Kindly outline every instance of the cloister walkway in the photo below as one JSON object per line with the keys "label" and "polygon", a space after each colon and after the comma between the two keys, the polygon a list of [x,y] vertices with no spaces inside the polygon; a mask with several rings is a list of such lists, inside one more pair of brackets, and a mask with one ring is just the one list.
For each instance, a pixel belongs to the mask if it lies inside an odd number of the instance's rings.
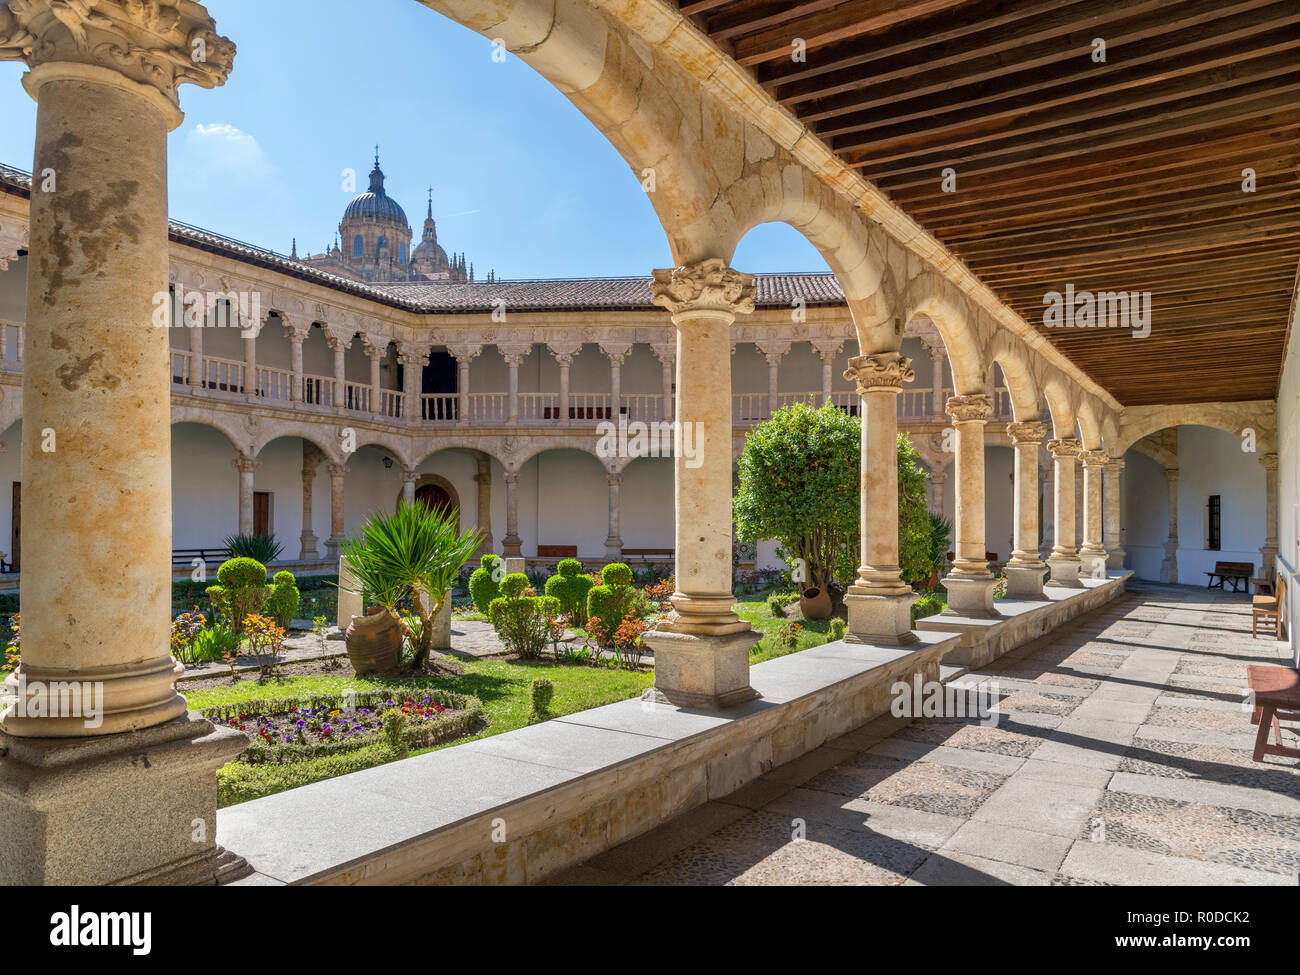
{"label": "cloister walkway", "polygon": [[1273,640],[1251,638],[1248,598],[1187,587],[1136,583],[1125,596],[956,683],[998,685],[997,725],[983,727],[977,718],[880,719],[766,775],[726,799],[710,803],[553,879],[559,883],[964,885],[1179,884],[1293,884],[1300,869],[1300,762],[1270,756],[1267,766],[1251,762],[1254,728],[1243,702],[1247,664],[1286,662]]}

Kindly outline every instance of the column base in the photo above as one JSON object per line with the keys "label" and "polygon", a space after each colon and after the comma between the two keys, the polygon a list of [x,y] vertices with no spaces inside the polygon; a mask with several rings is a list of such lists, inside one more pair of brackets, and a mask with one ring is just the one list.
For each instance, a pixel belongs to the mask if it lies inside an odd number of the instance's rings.
{"label": "column base", "polygon": [[1110,549],[1107,556],[1106,563],[1107,568],[1113,570],[1123,570],[1126,556],[1125,549]]}
{"label": "column base", "polygon": [[312,560],[316,560],[320,558],[317,546],[318,538],[311,532],[303,532],[300,538],[300,560],[305,561]]}
{"label": "column base", "polygon": [[1163,583],[1177,584],[1179,572],[1176,556],[1171,555],[1167,555],[1162,562],[1160,573],[1160,581]]}
{"label": "column base", "polygon": [[1090,579],[1106,579],[1107,553],[1103,552],[1080,552],[1080,577]]}
{"label": "column base", "polygon": [[759,630],[750,630],[719,635],[703,635],[659,630],[646,632],[642,639],[655,653],[655,684],[642,698],[679,707],[713,711],[723,710],[757,698],[759,694],[749,685],[749,652],[763,636]]}
{"label": "column base", "polygon": [[1007,597],[1014,599],[1037,600],[1044,599],[1043,589],[1044,581],[1050,569],[1044,562],[1022,564],[1008,563],[1003,570],[1007,583]]}
{"label": "column base", "polygon": [[1077,555],[1063,556],[1052,555],[1046,560],[1050,570],[1050,578],[1046,585],[1067,588],[1084,588],[1079,580],[1082,563]]}
{"label": "column base", "polygon": [[920,598],[918,594],[910,591],[905,594],[881,595],[872,594],[868,591],[859,592],[850,587],[844,598],[847,611],[848,624],[845,642],[890,646],[900,646],[918,642],[918,638],[911,628],[911,607]]}
{"label": "column base", "polygon": [[986,576],[960,576],[951,574],[940,580],[948,594],[948,605],[941,615],[958,616],[977,618],[998,618],[994,603],[994,590],[998,580],[989,572]]}
{"label": "column base", "polygon": [[142,730],[92,738],[68,739],[30,739],[0,734],[0,822],[0,885],[99,885],[122,884],[171,885],[212,884],[239,874],[239,861],[215,845],[217,789],[215,771],[246,748],[247,737],[234,729],[216,726],[192,711],[172,721]]}
{"label": "column base", "polygon": [[621,560],[623,543],[622,538],[607,538],[605,541],[606,555],[606,560]]}
{"label": "column base", "polygon": [[505,557],[521,557],[522,553],[522,540],[517,536],[513,537],[507,536],[503,539],[502,554]]}
{"label": "column base", "polygon": [[340,536],[332,535],[325,541],[325,558],[330,561],[338,561],[340,549],[344,539]]}

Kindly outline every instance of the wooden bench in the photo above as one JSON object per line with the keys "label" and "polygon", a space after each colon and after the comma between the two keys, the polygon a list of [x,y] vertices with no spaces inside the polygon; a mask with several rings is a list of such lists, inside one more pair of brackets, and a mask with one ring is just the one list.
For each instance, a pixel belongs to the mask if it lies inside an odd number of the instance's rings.
{"label": "wooden bench", "polygon": [[543,545],[539,544],[537,548],[537,558],[577,558],[577,545]]}
{"label": "wooden bench", "polygon": [[1216,563],[1215,571],[1205,573],[1209,578],[1207,582],[1207,589],[1214,588],[1225,589],[1225,583],[1231,581],[1233,592],[1243,592],[1254,574],[1254,563],[1230,562],[1221,561]]}
{"label": "wooden bench", "polygon": [[1284,578],[1280,576],[1267,592],[1257,591],[1252,598],[1252,638],[1257,635],[1258,626],[1261,621],[1273,627],[1274,638],[1278,640],[1282,639],[1282,617],[1286,586]]}
{"label": "wooden bench", "polygon": [[[1267,753],[1288,757],[1300,757],[1300,748],[1284,746],[1279,721],[1279,714],[1289,719],[1300,718],[1300,674],[1291,667],[1250,665],[1248,669],[1248,685],[1255,705],[1251,722],[1259,725],[1253,752],[1253,760],[1259,762]],[[1275,744],[1269,741],[1270,729],[1276,740]]]}
{"label": "wooden bench", "polygon": [[172,565],[190,565],[196,557],[206,562],[224,562],[230,555],[230,550],[224,547],[216,548],[172,549]]}
{"label": "wooden bench", "polygon": [[671,548],[622,548],[623,558],[627,561],[635,560],[642,561],[673,561],[675,556],[675,550]]}

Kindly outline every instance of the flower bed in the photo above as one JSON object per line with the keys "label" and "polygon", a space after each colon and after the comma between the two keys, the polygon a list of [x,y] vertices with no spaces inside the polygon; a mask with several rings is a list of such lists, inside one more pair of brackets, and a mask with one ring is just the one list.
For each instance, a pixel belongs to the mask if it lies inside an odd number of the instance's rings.
{"label": "flower bed", "polygon": [[233,727],[248,733],[253,739],[238,760],[250,764],[294,762],[358,749],[385,741],[382,712],[396,708],[406,719],[402,737],[406,749],[429,747],[476,732],[485,719],[482,703],[475,697],[443,690],[398,686],[376,691],[362,691],[288,699],[258,699],[206,708],[200,712],[213,723]]}

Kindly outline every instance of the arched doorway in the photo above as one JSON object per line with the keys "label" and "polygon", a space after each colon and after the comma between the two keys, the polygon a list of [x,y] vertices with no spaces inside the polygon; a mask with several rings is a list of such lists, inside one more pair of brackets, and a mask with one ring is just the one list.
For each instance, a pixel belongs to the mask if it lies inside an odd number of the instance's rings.
{"label": "arched doorway", "polygon": [[435,483],[426,483],[417,487],[415,494],[415,500],[417,504],[421,504],[432,511],[444,512],[448,509],[454,507],[450,494],[441,486]]}

